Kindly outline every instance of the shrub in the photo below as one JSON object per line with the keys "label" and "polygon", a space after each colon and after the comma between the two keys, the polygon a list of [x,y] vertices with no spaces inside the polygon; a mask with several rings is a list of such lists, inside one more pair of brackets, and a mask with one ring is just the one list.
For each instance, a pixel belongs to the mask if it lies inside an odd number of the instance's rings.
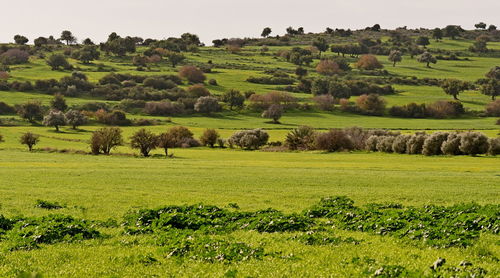
{"label": "shrub", "polygon": [[462,104],[459,102],[452,101],[448,101],[440,100],[442,101],[437,101],[433,103],[426,106],[426,114],[431,117],[436,118],[444,118],[455,117],[460,115],[464,113],[465,111]]}
{"label": "shrub", "polygon": [[365,143],[365,149],[369,151],[373,151],[373,152],[377,151],[377,146],[379,139],[380,136],[376,135],[372,135],[368,137]]}
{"label": "shrub", "polygon": [[198,98],[211,95],[208,89],[202,84],[194,84],[187,89],[187,96],[190,98]]}
{"label": "shrub", "polygon": [[393,148],[392,147],[395,140],[395,137],[393,136],[380,136],[377,138],[377,142],[376,147],[377,151],[382,152],[392,153],[393,152]]}
{"label": "shrub", "polygon": [[273,123],[278,124],[280,123],[279,120],[281,117],[283,113],[283,108],[281,105],[277,104],[272,104],[274,105],[269,106],[269,108],[264,111],[261,116],[264,118],[269,118],[273,120]]}
{"label": "shrub", "polygon": [[16,111],[17,110],[13,107],[4,102],[0,101],[0,115],[11,114],[15,113]]}
{"label": "shrub", "polygon": [[36,145],[39,141],[39,135],[31,133],[32,132],[26,132],[28,133],[24,133],[20,138],[20,143],[28,146],[29,151],[32,151],[34,145]]}
{"label": "shrub", "polygon": [[207,146],[207,145],[213,148],[220,136],[218,132],[214,129],[205,129],[201,137],[200,136],[200,141],[202,145]]}
{"label": "shrub", "polygon": [[53,126],[55,127],[57,132],[59,131],[59,126],[64,126],[66,123],[66,118],[63,112],[55,110],[51,110],[48,115],[45,116],[43,120],[43,124],[46,126]]}
{"label": "shrub", "polygon": [[48,58],[47,63],[51,68],[53,70],[66,69],[68,70],[72,68],[72,67],[66,59],[66,58],[64,55],[60,54],[53,54]]}
{"label": "shrub", "polygon": [[20,117],[27,120],[32,123],[36,120],[41,120],[42,118],[42,107],[40,102],[38,101],[30,101],[20,105],[17,109],[17,113],[18,113]]}
{"label": "shrub", "polygon": [[476,132],[467,132],[461,134],[460,145],[460,149],[464,154],[471,155],[483,154],[487,152],[489,148],[488,141],[488,137],[482,133]]}
{"label": "shrub", "polygon": [[357,106],[363,114],[372,115],[379,115],[379,116],[384,114],[385,106],[385,101],[383,98],[376,94],[371,94],[367,95],[362,95],[356,100],[356,104]]}
{"label": "shrub", "polygon": [[158,116],[171,116],[178,115],[184,113],[184,105],[183,105],[179,103],[173,103],[169,101],[163,101],[159,102],[148,102],[145,104],[144,111],[146,114]]}
{"label": "shrub", "polygon": [[98,110],[95,114],[97,121],[108,125],[126,126],[131,124],[130,120],[126,118],[126,116],[125,112],[118,110],[113,110],[113,111],[109,113],[103,110]]}
{"label": "shrub", "polygon": [[148,157],[150,152],[156,148],[158,144],[158,136],[157,136],[150,131],[147,131],[147,130],[143,128],[135,132],[131,138],[130,137],[131,141],[130,143],[132,148],[137,149],[139,149],[141,153],[144,157]]}
{"label": "shrub", "polygon": [[291,150],[308,150],[314,148],[314,144],[316,133],[312,127],[306,126],[301,126],[289,132],[286,136],[285,143],[287,147]]}
{"label": "shrub", "polygon": [[263,77],[251,77],[247,78],[247,82],[259,84],[278,85],[290,85],[294,83],[296,79],[286,76],[287,77],[279,76],[267,76]]}
{"label": "shrub", "polygon": [[329,95],[317,95],[319,96],[315,96],[313,99],[316,104],[316,105],[320,110],[329,111],[333,110],[333,109],[335,102],[333,96]]}
{"label": "shrub", "polygon": [[353,140],[342,130],[335,129],[331,129],[331,130],[325,133],[320,133],[316,136],[315,141],[315,148],[321,150],[325,150],[331,152],[340,151],[344,150],[345,151],[353,149]]}
{"label": "shrub", "polygon": [[159,142],[158,146],[164,149],[166,155],[168,158],[168,149],[171,148],[180,147],[187,148],[192,147],[196,147],[200,145],[198,141],[193,138],[193,134],[190,130],[185,127],[181,126],[176,126],[171,128],[164,133],[160,134],[158,143]]}
{"label": "shrub", "polygon": [[7,65],[10,65],[27,63],[29,59],[29,53],[25,51],[19,49],[13,48],[15,49],[10,49],[0,55],[0,63]]}
{"label": "shrub", "polygon": [[330,76],[341,73],[342,71],[340,68],[340,67],[335,61],[331,60],[321,60],[316,67],[316,71],[320,74]]}
{"label": "shrub", "polygon": [[420,133],[418,134],[411,135],[411,136],[407,142],[406,151],[407,154],[422,154],[423,148],[424,143],[428,135]]}
{"label": "shrub", "polygon": [[344,132],[352,139],[353,143],[353,148],[357,150],[361,150],[365,149],[366,144],[366,140],[373,134],[374,134],[374,131],[369,131],[359,127],[353,126],[355,127],[344,128]]}
{"label": "shrub", "polygon": [[210,79],[208,82],[208,84],[213,86],[217,86],[218,84],[216,79]]}
{"label": "shrub", "polygon": [[233,107],[242,108],[244,104],[245,98],[245,97],[241,92],[237,90],[232,89],[222,94],[222,101],[228,104],[231,111]]}
{"label": "shrub", "polygon": [[489,146],[488,153],[491,155],[499,155],[500,153],[500,137],[496,137],[498,138],[490,138],[488,142],[489,142]]}
{"label": "shrub", "polygon": [[53,99],[51,100],[50,105],[51,103],[51,108],[60,111],[65,111],[68,107],[65,100],[63,95],[61,94],[55,94]]}
{"label": "shrub", "polygon": [[218,102],[218,99],[214,97],[210,96],[206,96],[198,98],[194,106],[194,110],[198,112],[203,113],[209,114],[213,112],[217,112],[221,111],[221,107]]}
{"label": "shrub", "polygon": [[498,99],[494,101],[487,104],[485,110],[487,115],[490,116],[499,117],[500,115],[500,99]]}
{"label": "shrub", "polygon": [[392,151],[396,153],[402,154],[406,153],[407,149],[407,144],[409,140],[411,137],[411,135],[400,135],[396,137],[395,136],[392,146]]}
{"label": "shrub", "polygon": [[443,143],[447,140],[449,133],[445,132],[437,132],[433,133],[425,139],[422,149],[422,154],[429,156],[442,154],[441,147]]}
{"label": "shrub", "polygon": [[389,113],[391,116],[407,118],[425,118],[426,116],[426,104],[421,104],[411,103],[406,105],[400,106],[394,106],[390,108]]}
{"label": "shrub", "polygon": [[442,153],[448,155],[457,155],[461,154],[460,148],[461,135],[457,133],[450,133],[447,138],[447,140],[442,143],[441,148]]}
{"label": "shrub", "polygon": [[61,205],[57,202],[51,202],[39,199],[36,202],[35,207],[49,210],[61,209],[67,207],[63,205]]}
{"label": "shrub", "polygon": [[145,79],[144,78],[143,84],[144,86],[153,88],[159,90],[163,90],[175,88],[177,86],[173,81],[169,80],[165,80],[164,78],[158,77],[149,77]]}
{"label": "shrub", "polygon": [[194,66],[183,66],[180,70],[178,75],[182,78],[186,79],[191,83],[202,83],[204,82],[206,78],[202,70]]}
{"label": "shrub", "polygon": [[255,129],[249,130],[239,131],[233,134],[228,140],[230,145],[235,145],[241,148],[250,150],[253,149],[258,149],[262,146],[266,144],[269,138],[269,136],[267,132],[261,129]]}
{"label": "shrub", "polygon": [[83,125],[87,123],[87,117],[80,111],[72,109],[65,113],[66,120],[68,125],[71,125],[73,129],[75,129],[79,126]]}
{"label": "shrub", "polygon": [[297,107],[297,99],[289,93],[285,92],[281,92],[273,91],[275,92],[270,92],[266,94],[259,95],[254,93],[250,95],[249,100],[250,102],[249,107],[254,110],[264,110],[268,108],[274,104],[280,104],[285,109],[289,109]]}
{"label": "shrub", "polygon": [[106,127],[97,130],[93,132],[91,137],[90,144],[91,149],[93,154],[97,155],[101,153],[109,155],[111,150],[119,146],[123,145],[122,129],[115,127]]}
{"label": "shrub", "polygon": [[378,60],[375,56],[371,55],[362,55],[359,59],[356,64],[356,67],[359,69],[368,70],[372,70],[379,69],[383,68],[383,66]]}

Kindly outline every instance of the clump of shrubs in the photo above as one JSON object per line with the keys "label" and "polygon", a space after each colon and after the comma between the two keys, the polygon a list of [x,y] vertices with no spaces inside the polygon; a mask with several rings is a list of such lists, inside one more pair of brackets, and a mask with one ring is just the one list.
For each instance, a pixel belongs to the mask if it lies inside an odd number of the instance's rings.
{"label": "clump of shrubs", "polygon": [[218,132],[214,129],[206,129],[203,133],[201,137],[200,136],[200,141],[202,145],[207,146],[207,145],[213,148],[220,138],[220,136]]}
{"label": "clump of shrubs", "polygon": [[235,133],[228,139],[228,143],[232,146],[237,146],[243,149],[252,150],[258,149],[263,146],[268,142],[269,136],[267,132],[261,129],[255,129],[251,130],[247,130],[239,131]]}
{"label": "clump of shrubs", "polygon": [[316,149],[330,151],[328,152],[343,151],[347,151],[352,150],[354,145],[353,141],[350,136],[347,135],[343,130],[337,129],[333,129],[325,133],[320,133],[316,136],[315,141],[315,145]]}
{"label": "clump of shrubs", "polygon": [[494,101],[487,104],[485,110],[487,115],[490,116],[496,117],[500,117],[500,99],[498,99]]}
{"label": "clump of shrubs", "polygon": [[465,109],[461,103],[456,101],[448,101],[443,100],[428,104],[421,104],[411,103],[406,105],[400,106],[394,106],[388,111],[391,116],[407,118],[445,118],[456,117],[461,115],[465,113]]}

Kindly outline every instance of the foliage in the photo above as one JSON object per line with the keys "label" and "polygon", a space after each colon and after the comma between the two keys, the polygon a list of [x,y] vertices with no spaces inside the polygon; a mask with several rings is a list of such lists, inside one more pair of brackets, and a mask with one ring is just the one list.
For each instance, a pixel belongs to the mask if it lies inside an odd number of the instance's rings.
{"label": "foliage", "polygon": [[65,113],[66,120],[68,125],[71,125],[73,129],[75,129],[79,126],[86,124],[88,120],[87,117],[80,111],[71,109]]}
{"label": "foliage", "polygon": [[66,119],[65,115],[62,111],[52,110],[43,118],[43,124],[46,126],[53,126],[55,127],[57,132],[59,131],[59,127],[62,126],[66,125]]}
{"label": "foliage", "polygon": [[206,80],[206,76],[204,75],[203,71],[198,68],[194,66],[183,66],[179,71],[179,76],[182,78],[186,79],[191,83],[202,83]]}
{"label": "foliage", "polygon": [[367,95],[362,95],[356,100],[356,104],[362,113],[369,115],[383,115],[385,110],[385,106],[386,102],[383,98],[376,94],[371,94]]}
{"label": "foliage", "polygon": [[136,132],[132,135],[130,143],[132,148],[137,149],[139,149],[141,153],[144,157],[148,157],[150,152],[156,148],[158,144],[158,136],[157,136],[150,131],[147,130],[143,128]]}
{"label": "foliage", "polygon": [[222,109],[218,102],[218,99],[214,97],[210,96],[204,96],[198,98],[194,106],[194,110],[198,112],[203,113],[209,114],[213,112],[218,112]]}
{"label": "foliage", "polygon": [[47,63],[51,68],[53,70],[57,70],[64,69],[68,70],[72,68],[72,67],[67,60],[64,55],[60,54],[53,54],[48,58]]}
{"label": "foliage", "polygon": [[115,127],[106,127],[97,130],[93,132],[91,137],[90,144],[91,149],[92,153],[96,155],[102,153],[108,155],[110,154],[111,150],[119,146],[123,145],[122,129]]}
{"label": "foliage", "polygon": [[383,66],[378,60],[375,56],[371,55],[362,55],[359,59],[356,64],[356,67],[359,69],[368,70],[372,70],[379,69],[383,68]]}
{"label": "foliage", "polygon": [[287,147],[291,150],[306,150],[313,149],[316,135],[316,133],[312,127],[306,126],[301,126],[289,132],[286,136],[285,143]]}
{"label": "foliage", "polygon": [[29,151],[32,151],[34,145],[36,145],[39,141],[39,137],[41,137],[37,134],[36,134],[29,132],[25,132],[20,138],[20,143],[28,146]]}
{"label": "foliage", "polygon": [[345,131],[336,129],[332,129],[325,133],[320,133],[316,135],[315,142],[315,148],[321,150],[325,150],[330,152],[341,151],[346,151],[354,149],[354,144],[352,138],[347,135]]}
{"label": "foliage", "polygon": [[281,117],[283,113],[283,108],[281,105],[277,104],[273,104],[263,112],[261,116],[265,118],[269,118],[273,120],[273,123],[278,124]]}
{"label": "foliage", "polygon": [[20,117],[26,119],[30,122],[32,123],[36,120],[41,120],[42,118],[42,109],[41,102],[37,101],[29,101],[27,102],[22,104],[17,108],[17,112]]}
{"label": "foliage", "polygon": [[214,129],[205,129],[201,137],[200,136],[200,141],[202,145],[207,146],[208,144],[212,149],[217,142],[220,137],[219,133]]}
{"label": "foliage", "polygon": [[258,149],[262,146],[266,144],[269,138],[269,134],[265,131],[261,129],[255,129],[249,130],[239,131],[233,134],[228,140],[230,145],[235,145],[241,148],[250,150],[253,149]]}

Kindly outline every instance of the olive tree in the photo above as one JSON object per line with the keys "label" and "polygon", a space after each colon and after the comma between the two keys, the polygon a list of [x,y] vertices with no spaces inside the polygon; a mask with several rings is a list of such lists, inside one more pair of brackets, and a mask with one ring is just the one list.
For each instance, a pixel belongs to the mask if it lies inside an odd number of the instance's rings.
{"label": "olive tree", "polygon": [[59,128],[60,126],[64,126],[66,124],[66,120],[65,115],[62,111],[55,110],[51,110],[43,119],[43,124],[46,126],[51,126],[55,127],[57,132],[59,132]]}
{"label": "olive tree", "polygon": [[205,96],[198,98],[194,106],[194,110],[198,112],[203,113],[209,114],[213,112],[217,112],[221,110],[221,107],[218,102],[217,98],[210,96]]}
{"label": "olive tree", "polygon": [[279,120],[282,116],[283,112],[283,108],[281,105],[277,104],[274,104],[272,105],[262,113],[262,117],[264,118],[268,118],[273,120],[273,123],[278,124],[280,123]]}
{"label": "olive tree", "polygon": [[393,63],[393,67],[395,67],[397,62],[401,62],[402,60],[402,55],[401,51],[397,50],[392,50],[389,55],[388,58],[389,61]]}
{"label": "olive tree", "polygon": [[437,59],[429,52],[425,51],[427,52],[425,52],[417,58],[417,61],[421,63],[425,63],[426,65],[426,67],[430,68],[430,63],[436,64],[437,63]]}
{"label": "olive tree", "polygon": [[460,80],[454,79],[446,79],[441,82],[441,87],[446,94],[453,96],[454,100],[458,100],[458,97],[457,97],[460,93],[468,88],[468,84],[467,83]]}
{"label": "olive tree", "polygon": [[29,132],[25,133],[20,137],[20,143],[28,146],[29,151],[32,151],[34,145],[36,145],[39,141],[39,135]]}
{"label": "olive tree", "polygon": [[228,105],[231,111],[233,109],[233,107],[242,108],[245,100],[245,97],[240,91],[232,89],[222,94],[222,101]]}

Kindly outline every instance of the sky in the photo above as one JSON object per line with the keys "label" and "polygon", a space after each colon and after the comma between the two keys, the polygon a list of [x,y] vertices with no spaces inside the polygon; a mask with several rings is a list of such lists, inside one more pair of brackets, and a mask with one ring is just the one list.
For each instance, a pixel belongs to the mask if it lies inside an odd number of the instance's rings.
{"label": "sky", "polygon": [[210,44],[214,38],[258,37],[264,27],[270,27],[273,31],[272,35],[284,34],[287,26],[304,27],[306,32],[323,32],[326,27],[360,29],[377,23],[388,29],[404,26],[411,28],[423,27],[428,28],[443,27],[449,24],[460,25],[466,29],[473,29],[474,24],[481,21],[500,27],[500,0],[325,0],[179,0],[42,0],[0,0],[1,13],[0,20],[0,42],[12,42],[15,34],[27,35],[31,43],[35,37],[53,35],[58,38],[62,30],[70,30],[80,41],[88,37],[97,42],[105,41],[110,32],[116,32],[122,36],[136,36],[159,39],[177,36],[186,32],[197,34],[203,42]]}

